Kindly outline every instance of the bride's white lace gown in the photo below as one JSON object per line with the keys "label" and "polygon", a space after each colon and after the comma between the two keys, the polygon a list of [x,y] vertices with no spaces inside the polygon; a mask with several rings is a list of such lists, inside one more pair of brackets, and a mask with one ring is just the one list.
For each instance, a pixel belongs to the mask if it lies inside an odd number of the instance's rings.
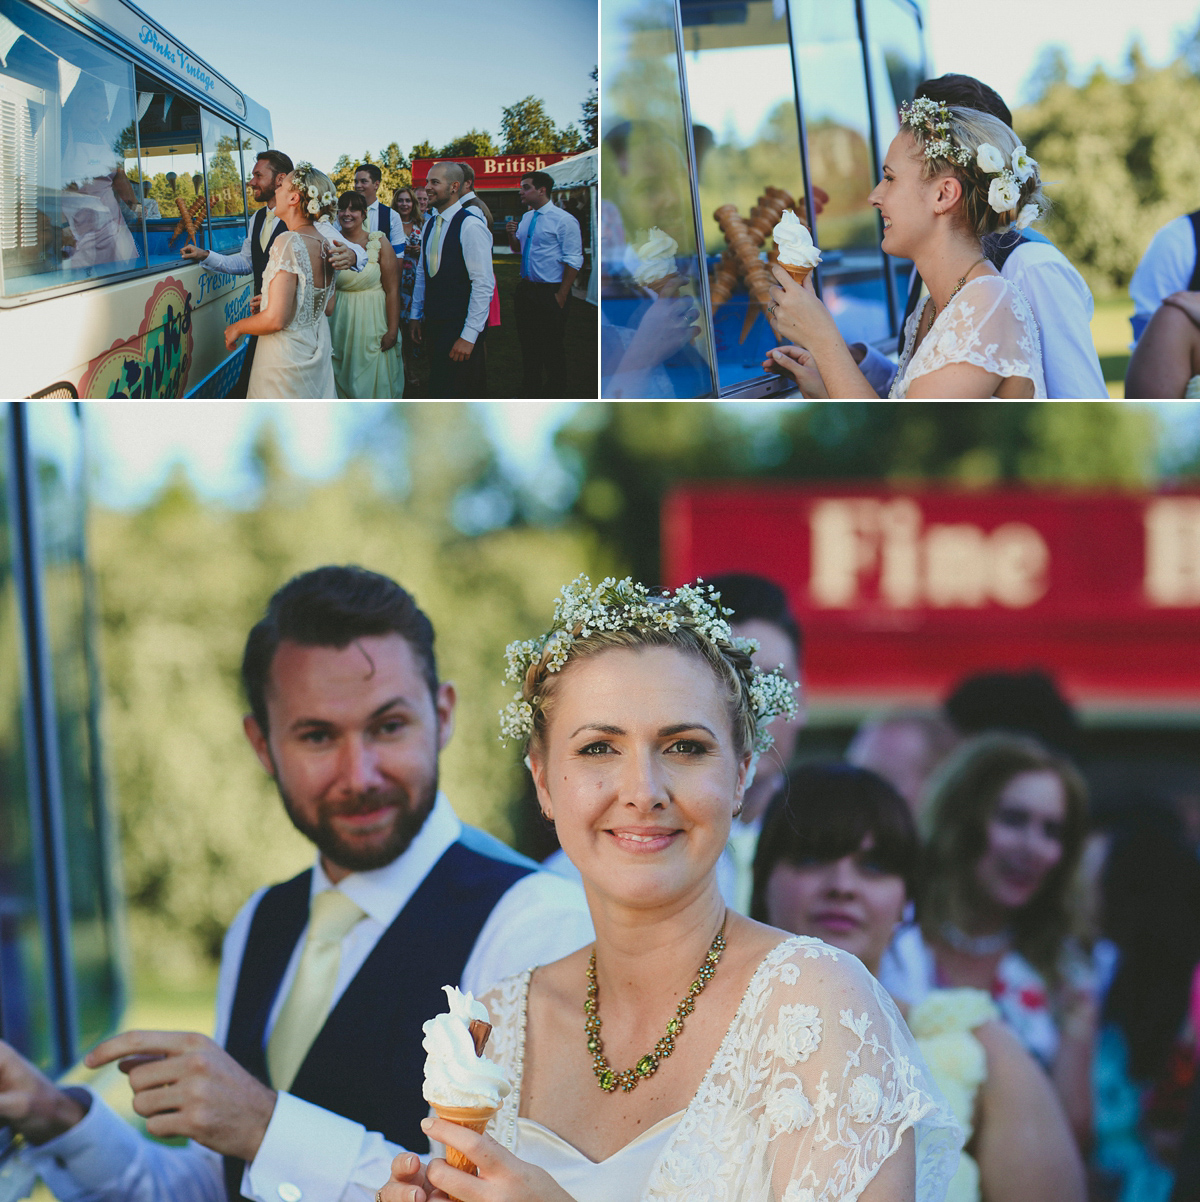
{"label": "bride's white lace gown", "polygon": [[686,1109],[663,1120],[598,1165],[544,1126],[520,1116],[528,987],[532,970],[502,982],[484,997],[495,1027],[487,1054],[505,1069],[515,1088],[489,1127],[489,1133],[524,1160],[543,1166],[577,1202],[854,1202],[910,1129],[916,1145],[916,1202],[940,1202],[957,1166],[961,1136],[952,1114],[933,1085],[913,1039],[888,996],[856,959],[813,938],[793,937],[776,946],[760,964],[698,1090]]}
{"label": "bride's white lace gown", "polygon": [[311,261],[302,235],[289,231],[278,237],[273,245],[263,277],[262,298],[265,306],[272,281],[279,272],[289,272],[297,276],[294,309],[281,331],[258,337],[248,385],[248,397],[253,398],[286,399],[332,398],[336,395],[329,324],[324,311],[336,274],[328,270],[328,283],[322,288],[315,288]]}
{"label": "bride's white lace gown", "polygon": [[1023,377],[1033,382],[1035,400],[1046,398],[1040,335],[1028,302],[1018,287],[999,275],[984,275],[968,282],[940,314],[914,355],[913,348],[929,299],[927,295],[906,324],[904,346],[889,397],[904,399],[915,380],[951,364],[968,363],[1006,378]]}

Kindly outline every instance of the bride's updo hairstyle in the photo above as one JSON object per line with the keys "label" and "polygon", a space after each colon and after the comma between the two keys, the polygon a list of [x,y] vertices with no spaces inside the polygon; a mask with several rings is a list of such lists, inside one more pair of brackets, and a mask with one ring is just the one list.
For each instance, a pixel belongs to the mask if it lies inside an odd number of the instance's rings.
{"label": "bride's updo hairstyle", "polygon": [[720,593],[702,583],[682,586],[673,593],[655,593],[628,577],[620,581],[610,577],[593,587],[588,577],[581,576],[560,591],[550,629],[538,639],[518,641],[508,645],[506,681],[519,685],[512,701],[500,713],[503,740],[543,749],[548,719],[561,673],[572,663],[614,648],[672,647],[707,663],[726,697],[735,754],[739,759],[749,750],[756,760],[773,742],[766,726],[779,714],[795,715],[797,686],[778,669],[765,673],[750,660],[757,642],[734,636],[720,602]]}
{"label": "bride's updo hairstyle", "polygon": [[989,113],[965,107],[951,106],[923,97],[901,107],[901,125],[913,135],[918,155],[923,156],[923,178],[930,180],[947,174],[955,176],[963,186],[961,219],[965,227],[977,238],[1013,226],[1019,230],[1047,215],[1050,205],[1042,190],[1038,167],[1009,125]]}
{"label": "bride's updo hairstyle", "polygon": [[311,163],[301,162],[296,164],[291,174],[292,182],[301,195],[302,210],[313,221],[329,220],[336,211],[337,205],[337,195],[334,185],[327,175],[314,167]]}

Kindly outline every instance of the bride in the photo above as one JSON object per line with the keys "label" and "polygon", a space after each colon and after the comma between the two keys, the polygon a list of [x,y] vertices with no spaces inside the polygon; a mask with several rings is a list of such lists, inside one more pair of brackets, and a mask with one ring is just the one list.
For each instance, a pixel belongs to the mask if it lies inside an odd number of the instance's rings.
{"label": "bride", "polygon": [[315,230],[315,222],[330,219],[336,204],[332,181],[310,164],[301,163],[276,186],[275,211],[289,231],[275,239],[264,274],[262,292],[265,302],[257,313],[233,323],[225,331],[226,348],[232,351],[244,335],[259,336],[246,394],[254,399],[333,398],[335,394],[328,316],[334,308],[334,272],[323,255],[324,240]]}
{"label": "bride", "polygon": [[[1036,165],[1009,126],[989,114],[921,98],[901,108],[901,129],[888,150],[881,182],[868,198],[884,219],[883,251],[912,261],[929,294],[907,322],[898,370],[890,395],[896,398],[1045,398],[1039,333],[1027,300],[1016,285],[1004,279],[983,255],[982,237],[1011,226],[1021,229],[1046,208]],[[777,347],[769,353],[763,367],[790,372],[808,397],[858,398],[875,396],[808,278],[802,288],[777,266],[771,309],[776,330],[797,345]]]}
{"label": "bride", "polygon": [[467,1202],[807,1202],[907,1202],[940,1200],[957,1161],[960,1138],[897,1011],[858,960],[811,938],[795,938],[726,910],[714,873],[756,759],[770,744],[769,721],[795,708],[794,685],[779,670],[765,675],[750,662],[755,644],[735,638],[709,590],[684,586],[670,596],[653,596],[640,584],[579,580],[562,591],[549,633],[509,647],[509,676],[520,689],[504,713],[504,735],[524,741],[539,803],[583,879],[597,936],[593,946],[502,982],[483,997],[495,1028],[488,1050],[514,1086],[485,1135],[433,1118],[423,1125],[432,1142],[457,1149],[480,1167],[477,1179],[434,1158],[425,1170],[409,1152],[398,1156],[376,1202],[419,1202],[447,1196]]}

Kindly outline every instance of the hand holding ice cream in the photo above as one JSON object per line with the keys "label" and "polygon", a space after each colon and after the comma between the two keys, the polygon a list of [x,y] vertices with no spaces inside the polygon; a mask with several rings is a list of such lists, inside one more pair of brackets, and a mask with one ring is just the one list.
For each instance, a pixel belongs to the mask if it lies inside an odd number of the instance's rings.
{"label": "hand holding ice cream", "polygon": [[774,227],[773,236],[778,253],[778,263],[801,285],[821,259],[820,250],[815,247],[810,232],[793,210],[783,211],[781,219]]}
{"label": "hand holding ice cream", "polygon": [[677,275],[676,257],[678,252],[678,242],[656,226],[641,235],[641,245],[634,248],[634,253],[638,262],[632,273],[635,284],[651,289],[661,295],[664,289],[669,286]]}

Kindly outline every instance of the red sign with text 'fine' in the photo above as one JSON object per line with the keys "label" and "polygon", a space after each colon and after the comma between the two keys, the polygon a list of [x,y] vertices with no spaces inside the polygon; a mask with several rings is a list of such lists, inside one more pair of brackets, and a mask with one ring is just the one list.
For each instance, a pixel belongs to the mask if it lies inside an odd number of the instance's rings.
{"label": "red sign with text 'fine'", "polygon": [[412,173],[414,187],[423,185],[428,177],[429,170],[435,163],[453,161],[467,164],[475,171],[475,190],[479,192],[498,189],[519,189],[521,178],[535,171],[544,171],[547,166],[557,163],[570,156],[557,153],[528,153],[452,160],[442,158],[413,160]]}
{"label": "red sign with text 'fine'", "polygon": [[1200,706],[1200,494],[1070,494],[1009,490],[985,492],[895,491],[874,487],[696,485],[676,489],[663,510],[664,575],[669,585],[734,571],[763,575],[783,585],[805,632],[806,682],[813,701],[848,702],[939,699],[968,672],[1038,668],[1050,671],[1076,702],[1108,707]]}

